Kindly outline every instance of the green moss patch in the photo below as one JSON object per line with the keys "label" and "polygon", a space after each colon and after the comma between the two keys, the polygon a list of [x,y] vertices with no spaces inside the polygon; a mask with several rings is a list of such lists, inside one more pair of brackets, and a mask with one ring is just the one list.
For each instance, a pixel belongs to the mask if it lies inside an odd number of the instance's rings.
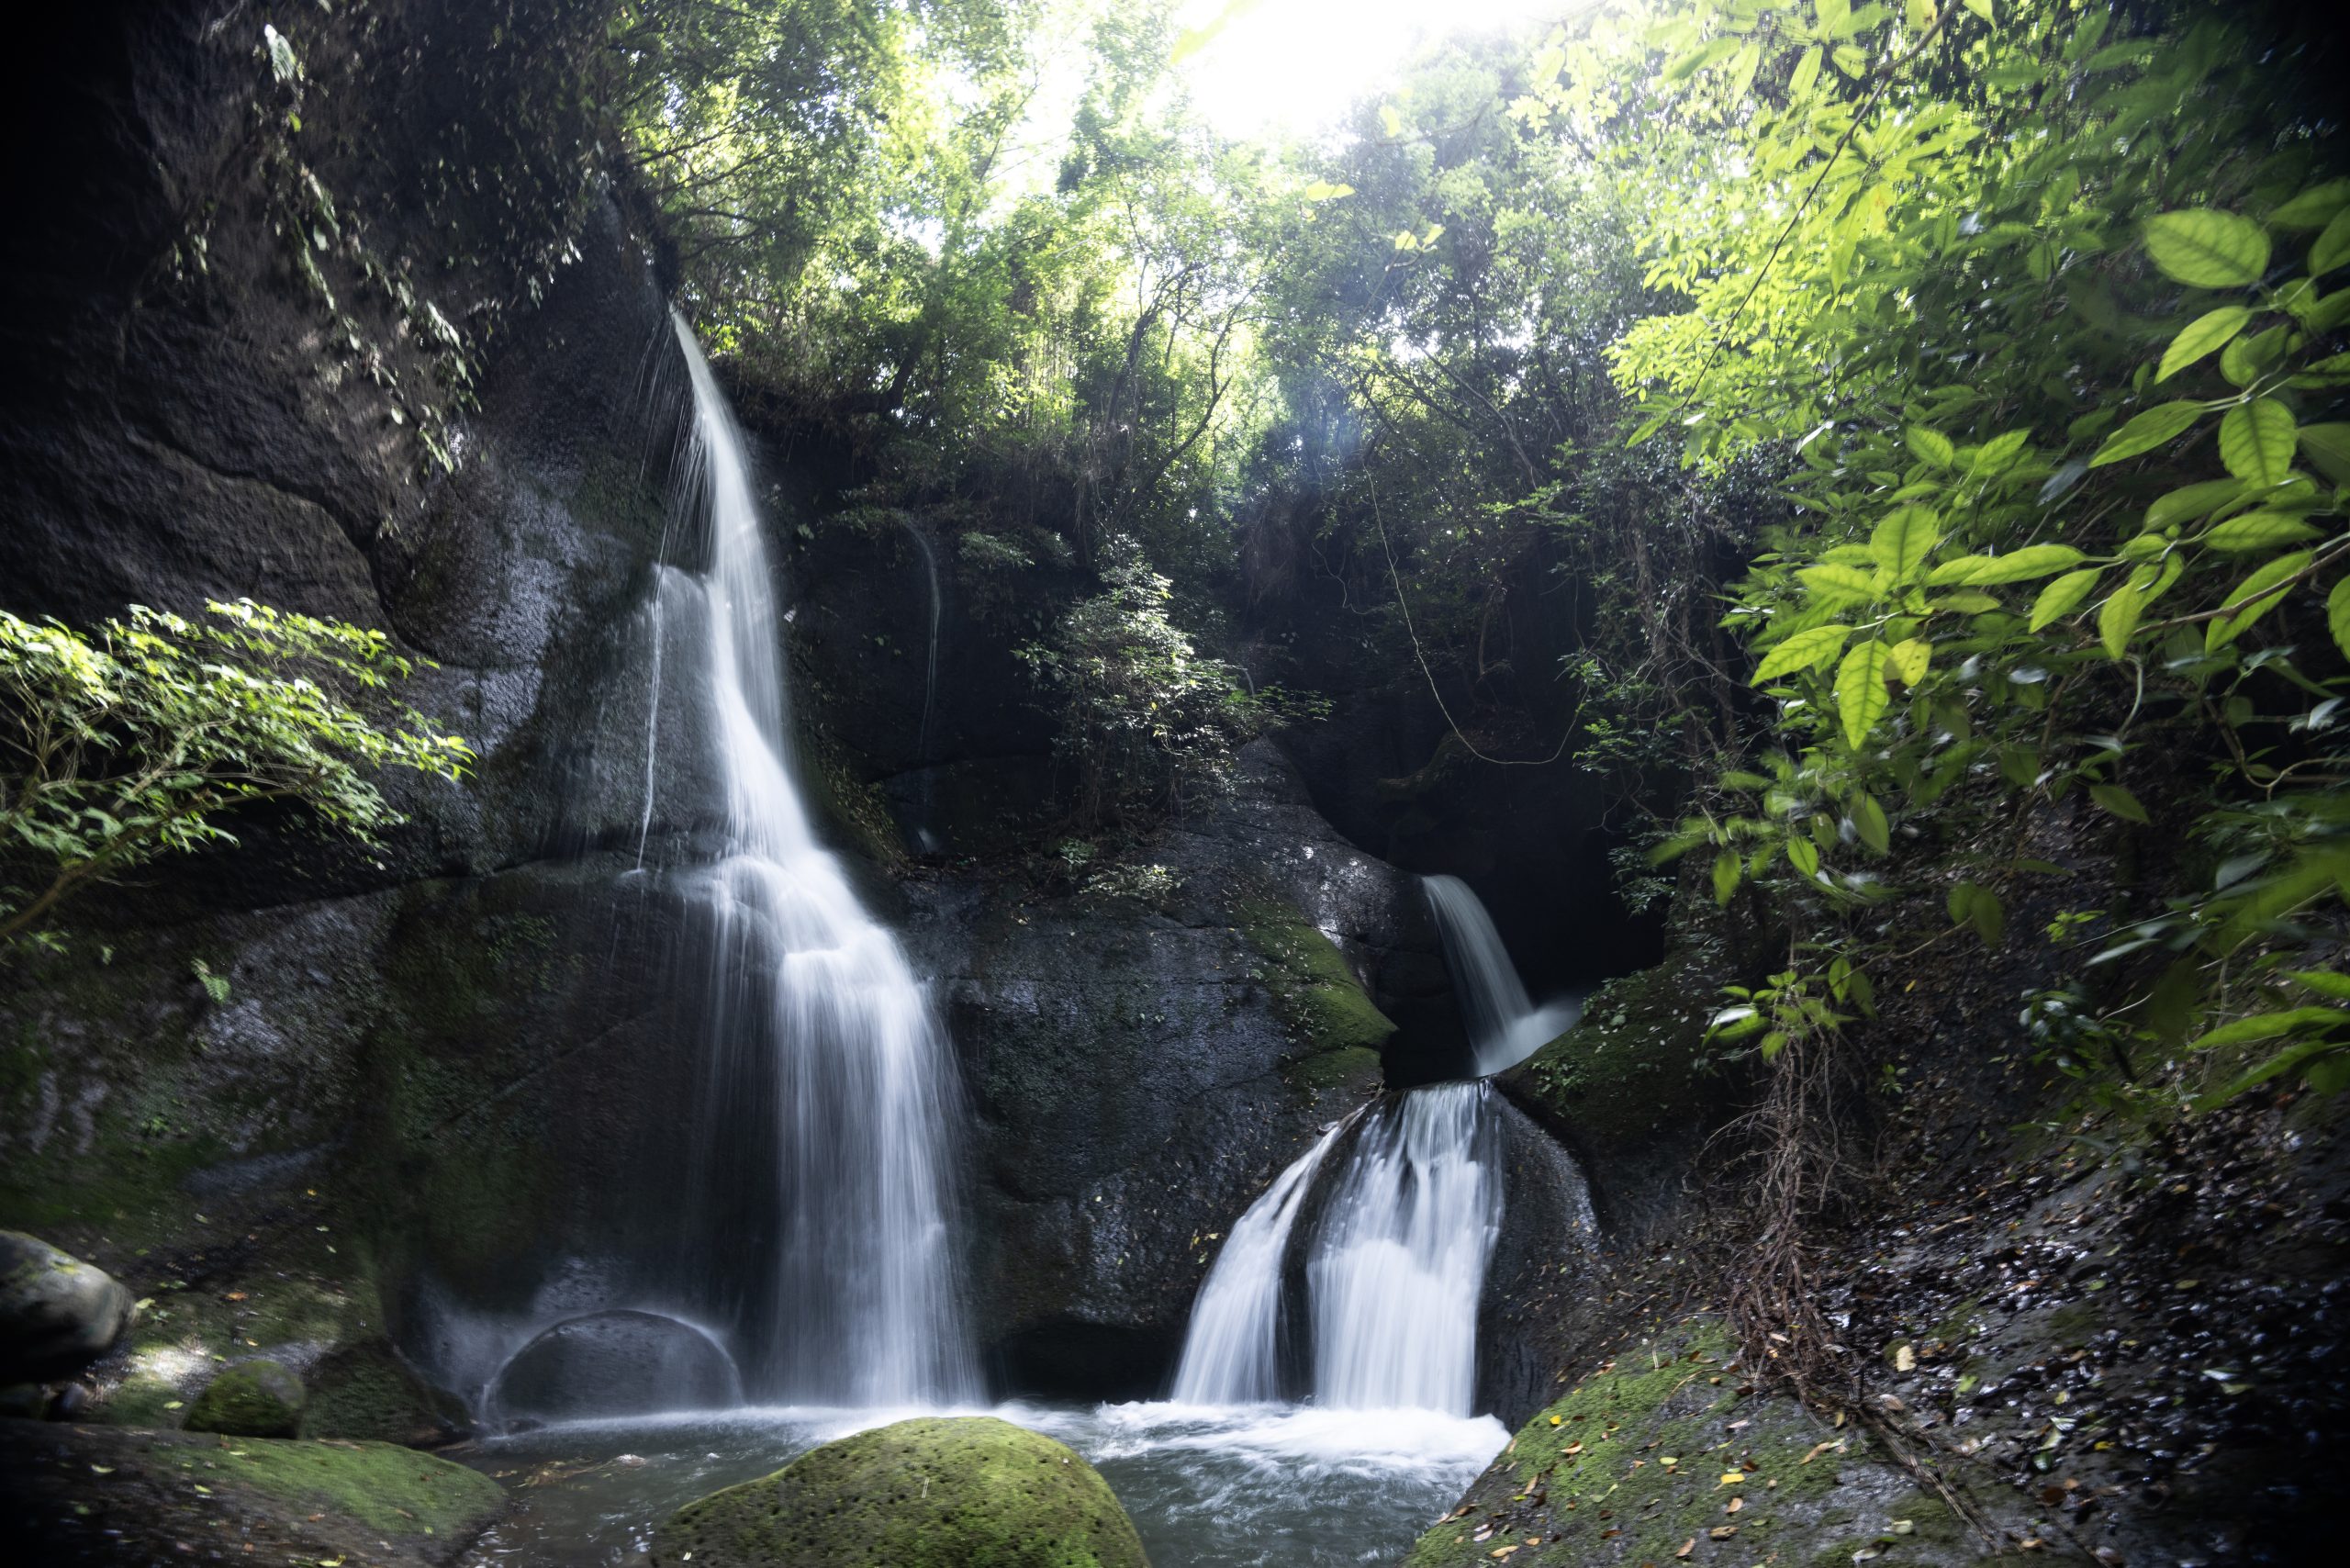
{"label": "green moss patch", "polygon": [[1624,1353],[1529,1420],[1460,1509],[1425,1534],[1408,1561],[1412,1568],[1466,1568],[1511,1545],[1515,1566],[1627,1562],[1751,1563],[1811,1540],[1820,1513],[1860,1453],[1861,1442],[1785,1399],[1751,1395],[1719,1325],[1705,1319]]}
{"label": "green moss patch", "polygon": [[1235,910],[1236,926],[1264,960],[1259,976],[1273,996],[1277,1013],[1307,1047],[1304,1058],[1352,1049],[1378,1051],[1396,1031],[1396,1025],[1370,1000],[1335,944],[1293,910],[1270,900],[1251,900]]}
{"label": "green moss patch", "polygon": [[691,1561],[696,1568],[765,1568],[789,1562],[843,1568],[1147,1568],[1139,1540],[1104,1480],[1074,1451],[1050,1439],[992,1417],[911,1419],[822,1446],[772,1475],[715,1493],[680,1510],[655,1539],[649,1562],[661,1566]]}
{"label": "green moss patch", "polygon": [[1514,1074],[1516,1082],[1554,1114],[1604,1148],[1640,1139],[1653,1131],[1701,1117],[1716,1094],[1701,1070],[1706,1026],[1718,994],[1719,974],[1702,953],[1681,952],[1652,969],[1608,981],[1591,995],[1576,1025],[1537,1053]]}

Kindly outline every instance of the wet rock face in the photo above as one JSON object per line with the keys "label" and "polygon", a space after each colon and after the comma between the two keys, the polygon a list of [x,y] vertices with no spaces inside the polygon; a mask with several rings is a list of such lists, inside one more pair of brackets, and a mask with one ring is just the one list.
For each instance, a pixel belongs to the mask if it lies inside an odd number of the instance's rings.
{"label": "wet rock face", "polygon": [[66,1377],[106,1353],[123,1335],[132,1318],[133,1302],[129,1291],[111,1275],[35,1238],[14,1231],[0,1231],[0,1384],[45,1383]]}
{"label": "wet rock face", "polygon": [[546,1420],[641,1415],[668,1410],[718,1408],[738,1402],[741,1391],[733,1364],[711,1337],[673,1318],[641,1311],[621,1310],[591,1314],[556,1325],[537,1336],[507,1364],[490,1391],[489,1402],[498,1417]]}
{"label": "wet rock face", "polygon": [[[1002,1380],[1017,1391],[1096,1396],[1156,1394],[1172,1365],[1193,1296],[1225,1234],[1267,1184],[1332,1121],[1374,1092],[1382,1081],[1460,1046],[1447,992],[1421,990],[1443,969],[1417,883],[1347,846],[1314,813],[1277,752],[1250,746],[1233,796],[1213,811],[1169,827],[1137,856],[1159,870],[1131,897],[1103,892],[1040,896],[1005,882],[937,876],[909,882],[905,937],[946,1016],[971,1102],[976,1315]],[[1441,1004],[1446,1034],[1408,1026]]]}
{"label": "wet rock face", "polygon": [[258,1359],[231,1365],[218,1374],[191,1406],[183,1424],[186,1430],[243,1437],[290,1438],[298,1430],[307,1394],[301,1379],[289,1369],[273,1361]]}
{"label": "wet rock face", "polygon": [[1105,1481],[1083,1459],[1059,1442],[992,1417],[912,1419],[816,1448],[776,1474],[718,1492],[683,1508],[655,1538],[648,1562],[661,1568],[690,1561],[699,1568],[786,1568],[800,1564],[890,1563],[895,1568],[1147,1568],[1140,1540]]}

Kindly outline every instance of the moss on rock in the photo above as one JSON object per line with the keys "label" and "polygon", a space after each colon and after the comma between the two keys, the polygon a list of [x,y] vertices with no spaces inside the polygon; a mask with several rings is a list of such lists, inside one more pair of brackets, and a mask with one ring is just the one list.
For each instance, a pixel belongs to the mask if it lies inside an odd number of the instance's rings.
{"label": "moss on rock", "polygon": [[1234,910],[1236,925],[1265,961],[1261,975],[1285,1024],[1308,1046],[1307,1056],[1354,1049],[1378,1051],[1396,1033],[1396,1025],[1371,1002],[1334,943],[1293,910],[1270,900],[1251,900]]}
{"label": "moss on rock", "polygon": [[655,1537],[649,1560],[658,1566],[691,1562],[699,1568],[1147,1568],[1139,1539],[1105,1482],[1083,1459],[1058,1441],[992,1417],[912,1419],[824,1445],[772,1475],[720,1491],[681,1509]]}
{"label": "moss on rock", "polygon": [[310,1373],[311,1390],[299,1428],[302,1437],[372,1439],[419,1447],[449,1441],[465,1431],[469,1415],[459,1398],[429,1384],[398,1358],[387,1342],[374,1341],[352,1346],[323,1360]]}
{"label": "moss on rock", "polygon": [[298,1428],[307,1396],[301,1379],[288,1368],[269,1360],[254,1360],[229,1365],[215,1376],[188,1411],[184,1424],[187,1430],[260,1438],[292,1437]]}
{"label": "moss on rock", "polygon": [[1517,1544],[1514,1565],[1668,1562],[1740,1564],[1811,1552],[1843,1491],[1865,1495],[1879,1467],[1855,1433],[1838,1431],[1785,1398],[1743,1394],[1726,1333],[1713,1320],[1699,1320],[1673,1334],[1628,1350],[1528,1421],[1460,1508],[1420,1539],[1408,1568],[1462,1568],[1489,1562],[1495,1548]]}
{"label": "moss on rock", "polygon": [[1589,1137],[1596,1148],[1608,1149],[1704,1114],[1716,1094],[1699,1074],[1706,1027],[1721,984],[1720,963],[1703,947],[1678,951],[1654,968],[1607,981],[1590,996],[1575,1026],[1548,1045],[1509,1075],[1512,1087]]}

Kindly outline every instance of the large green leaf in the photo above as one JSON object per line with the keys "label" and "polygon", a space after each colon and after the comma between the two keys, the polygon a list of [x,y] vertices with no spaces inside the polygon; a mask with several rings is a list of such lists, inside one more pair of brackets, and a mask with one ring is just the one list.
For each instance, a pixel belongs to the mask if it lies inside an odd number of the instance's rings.
{"label": "large green leaf", "polygon": [[2151,821],[2147,812],[2132,792],[2119,785],[2103,784],[2090,787],[2089,793],[2094,802],[2109,813],[2143,825]]}
{"label": "large green leaf", "polygon": [[2249,484],[2265,487],[2281,484],[2289,474],[2297,428],[2293,416],[2281,401],[2269,398],[2260,398],[2229,410],[2222,420],[2220,433],[2221,457],[2232,474]]}
{"label": "large green leaf", "polygon": [[1913,580],[1940,538],[1940,521],[1938,513],[1923,506],[1909,505],[1896,508],[1882,520],[1872,533],[1869,548],[1873,557],[1886,570],[1889,579],[1897,585]]}
{"label": "large green leaf", "polygon": [[2039,598],[2031,601],[2031,630],[2036,632],[2053,621],[2060,621],[2078,608],[2103,572],[2101,567],[2090,566],[2076,572],[2068,572],[2041,590]]}
{"label": "large green leaf", "polygon": [[1827,607],[1835,608],[1872,601],[1880,596],[1877,573],[1854,566],[1830,563],[1805,568],[1798,574],[1814,598]]}
{"label": "large green leaf", "polygon": [[1905,441],[1910,451],[1923,461],[1935,467],[1949,467],[1954,461],[1954,445],[1947,435],[1929,427],[1912,426],[1905,431]]}
{"label": "large green leaf", "polygon": [[2232,643],[2283,598],[2282,585],[2306,568],[2312,558],[2311,552],[2302,551],[2281,556],[2260,566],[2232,590],[2221,607],[2233,610],[2234,613],[2210,621],[2207,630],[2207,650],[2215,650]]}
{"label": "large green leaf", "polygon": [[2338,484],[2350,484],[2350,423],[2330,422],[2300,427],[2298,432],[2299,442],[2314,465],[2329,478]]}
{"label": "large green leaf", "polygon": [[2177,334],[2164,354],[2155,378],[2160,382],[2220,349],[2238,333],[2251,319],[2251,311],[2244,307],[2232,306],[2215,309],[2196,319]]}
{"label": "large green leaf", "polygon": [[2128,642],[2142,616],[2149,596],[2145,590],[2138,587],[2134,578],[2109,596],[2099,610],[2098,624],[2100,643],[2109,658],[2119,660],[2124,656]]}
{"label": "large green leaf", "polygon": [[1757,684],[1788,673],[1823,666],[1842,648],[1852,629],[1844,624],[1830,624],[1796,632],[1765,653],[1753,680]]}
{"label": "large green leaf", "polygon": [[2203,481],[2172,490],[2150,504],[2144,517],[2144,527],[2152,532],[2204,517],[2242,495],[2245,487],[2237,479]]}
{"label": "large green leaf", "polygon": [[2337,645],[2346,657],[2350,657],[2350,576],[2346,576],[2335,583],[2326,600],[2329,629]]}
{"label": "large green leaf", "polygon": [[2257,283],[2266,269],[2271,244],[2263,228],[2247,218],[2202,208],[2165,212],[2147,220],[2144,230],[2145,244],[2158,269],[2176,281],[2198,287],[2246,287]]}
{"label": "large green leaf", "polygon": [[2090,467],[2100,466],[2138,455],[2168,442],[2198,421],[2205,411],[2202,404],[2189,400],[2177,400],[2143,410],[2109,438],[2090,460]]}
{"label": "large green leaf", "polygon": [[1884,679],[1890,652],[1883,641],[1872,640],[1852,649],[1843,658],[1835,679],[1835,695],[1843,734],[1848,745],[1857,751],[1864,743],[1872,729],[1889,705],[1890,696]]}
{"label": "large green leaf", "polygon": [[2312,244],[2309,258],[2309,274],[2313,278],[2324,276],[2350,260],[2350,209],[2344,209],[2333,218]]}
{"label": "large green leaf", "polygon": [[2269,214],[2266,221],[2277,227],[2305,230],[2321,229],[2350,205],[2350,179],[2334,179],[2323,183],[2300,194]]}
{"label": "large green leaf", "polygon": [[2269,548],[2318,537],[2320,530],[2296,517],[2279,512],[2262,510],[2241,515],[2216,525],[2199,541],[2209,548],[2226,553],[2244,553]]}
{"label": "large green leaf", "polygon": [[2082,551],[2068,545],[2052,543],[2028,546],[1998,555],[1972,555],[1958,557],[1937,566],[1929,578],[1930,587],[1978,586],[2028,581],[2073,567],[2084,558]]}

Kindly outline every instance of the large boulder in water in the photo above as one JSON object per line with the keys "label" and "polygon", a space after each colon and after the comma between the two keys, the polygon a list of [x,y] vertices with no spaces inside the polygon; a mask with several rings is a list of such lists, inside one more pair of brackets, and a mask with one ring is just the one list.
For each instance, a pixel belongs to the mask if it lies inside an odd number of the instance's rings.
{"label": "large boulder in water", "polygon": [[13,1231],[0,1231],[0,1384],[49,1382],[70,1375],[111,1349],[129,1325],[134,1306],[129,1291],[107,1273],[32,1237]]}
{"label": "large boulder in water", "polygon": [[492,1389],[491,1403],[498,1415],[550,1420],[580,1419],[730,1406],[739,1401],[739,1383],[732,1360],[707,1333],[669,1316],[624,1308],[589,1314],[554,1325],[529,1342],[508,1362]]}
{"label": "large boulder in water", "polygon": [[712,1568],[1148,1568],[1139,1538],[1106,1483],[1084,1460],[1061,1443],[993,1417],[915,1418],[826,1444],[769,1476],[722,1490],[681,1509],[654,1539],[651,1563]]}

